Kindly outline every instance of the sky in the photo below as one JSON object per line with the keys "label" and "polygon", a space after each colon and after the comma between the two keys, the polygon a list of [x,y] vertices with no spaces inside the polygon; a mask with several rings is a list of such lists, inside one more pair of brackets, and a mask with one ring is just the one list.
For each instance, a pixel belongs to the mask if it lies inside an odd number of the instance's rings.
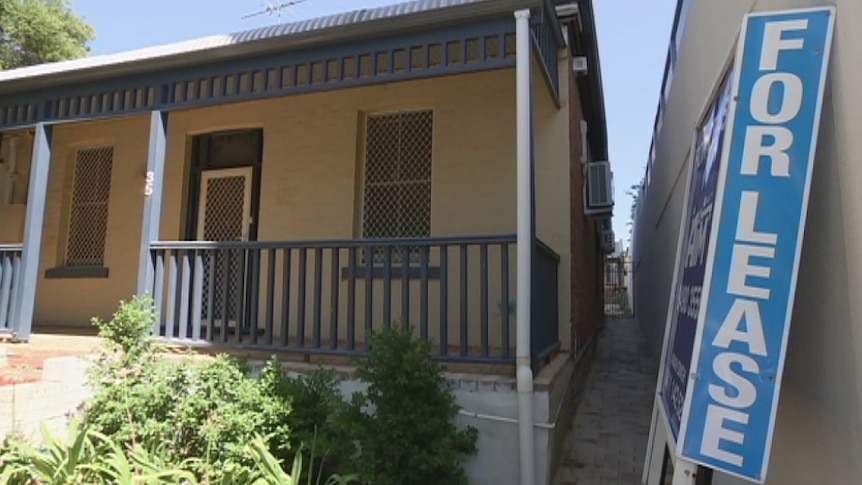
{"label": "sky", "polygon": [[[628,242],[631,197],[626,193],[631,186],[641,180],[648,153],[676,0],[593,0],[596,18],[609,138],[609,157],[614,171],[615,201],[614,228],[618,239]],[[274,15],[260,15],[249,18],[242,17],[265,9],[266,2],[258,0],[74,0],[73,9],[95,27],[97,37],[91,45],[93,55],[107,54],[196,38],[209,35],[230,33],[275,24],[279,19]],[[368,7],[397,3],[402,0],[307,0],[282,10],[281,22],[298,20]]]}

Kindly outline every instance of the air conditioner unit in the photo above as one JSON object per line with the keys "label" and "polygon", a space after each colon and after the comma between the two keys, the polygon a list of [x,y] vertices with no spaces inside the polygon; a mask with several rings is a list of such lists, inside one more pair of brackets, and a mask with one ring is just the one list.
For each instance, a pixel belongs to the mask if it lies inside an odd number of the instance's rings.
{"label": "air conditioner unit", "polygon": [[613,229],[606,229],[602,231],[601,238],[601,244],[602,248],[606,254],[614,253],[616,248],[615,235]]}
{"label": "air conditioner unit", "polygon": [[573,58],[573,71],[578,75],[586,75],[588,72],[588,66],[587,57],[583,56],[578,56]]}
{"label": "air conditioner unit", "polygon": [[588,215],[611,212],[614,205],[613,182],[613,174],[611,170],[610,163],[606,161],[586,163],[585,213]]}

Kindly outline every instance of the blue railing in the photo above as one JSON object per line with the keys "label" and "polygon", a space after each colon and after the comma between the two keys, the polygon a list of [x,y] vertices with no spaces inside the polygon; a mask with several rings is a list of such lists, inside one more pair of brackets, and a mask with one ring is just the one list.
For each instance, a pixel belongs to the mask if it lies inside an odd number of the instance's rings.
{"label": "blue railing", "polygon": [[21,269],[22,245],[0,245],[0,333],[14,333],[17,329],[13,317],[14,312],[15,298],[18,288],[19,277]]}
{"label": "blue railing", "polygon": [[558,270],[560,258],[550,247],[540,241],[536,245],[533,262],[532,300],[531,305],[531,353],[534,370],[538,370],[553,354],[560,347],[559,336],[559,304],[558,299],[559,291]]}
{"label": "blue railing", "polygon": [[[326,355],[360,354],[368,350],[370,330],[381,328],[386,322],[413,327],[418,337],[432,341],[432,353],[441,360],[460,362],[509,363],[514,361],[516,266],[516,237],[512,235],[459,238],[280,242],[158,242],[151,245],[155,277],[152,289],[160,320],[154,332],[168,342],[194,346],[211,346]],[[546,308],[551,301],[543,298],[543,311],[533,323],[545,327],[537,331],[545,348],[551,347],[546,340],[557,333],[556,309]],[[543,289],[556,284],[556,270],[546,258],[541,276],[555,278],[542,284]]]}
{"label": "blue railing", "polygon": [[559,73],[559,50],[565,46],[561,28],[552,3],[545,0],[543,7],[534,18],[532,22],[533,43],[537,50],[540,57],[540,64],[543,68],[543,73],[552,90],[554,96],[558,103],[560,98]]}

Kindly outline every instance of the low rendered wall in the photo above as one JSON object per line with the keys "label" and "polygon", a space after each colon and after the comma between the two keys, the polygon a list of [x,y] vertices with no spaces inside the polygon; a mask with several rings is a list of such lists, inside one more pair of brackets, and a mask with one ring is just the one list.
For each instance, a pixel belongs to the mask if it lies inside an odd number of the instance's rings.
{"label": "low rendered wall", "polygon": [[[520,485],[520,473],[518,423],[518,401],[516,381],[513,377],[476,374],[447,373],[446,377],[452,384],[457,403],[462,408],[456,422],[461,427],[474,426],[479,432],[477,445],[478,453],[464,466],[471,485]],[[573,377],[576,364],[568,354],[560,354],[534,378],[535,450],[536,475],[534,485],[547,485],[551,483],[553,470],[563,449],[563,443],[567,432],[566,425],[569,421],[574,407],[572,403],[576,394]],[[353,394],[364,389],[365,385],[352,377],[352,368],[338,368],[340,374],[345,377],[341,385],[341,392],[349,398]],[[286,368],[293,372],[312,372],[318,367],[311,364],[285,363]]]}
{"label": "low rendered wall", "polygon": [[13,431],[21,434],[26,438],[39,442],[41,438],[42,423],[46,424],[48,429],[53,436],[63,438],[67,437],[67,429],[69,422],[76,412],[79,405],[91,394],[86,384],[86,371],[89,365],[86,361],[76,357],[59,357],[45,360],[41,381],[5,386],[0,386],[0,440]]}

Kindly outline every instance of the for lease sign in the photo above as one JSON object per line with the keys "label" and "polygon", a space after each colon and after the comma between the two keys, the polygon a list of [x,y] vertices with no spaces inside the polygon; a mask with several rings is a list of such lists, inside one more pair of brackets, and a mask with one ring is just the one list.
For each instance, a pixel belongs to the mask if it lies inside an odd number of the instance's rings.
{"label": "for lease sign", "polygon": [[710,249],[706,264],[703,292],[676,452],[683,458],[757,482],[765,481],[778,399],[799,261],[835,12],[832,8],[749,15],[745,19],[736,56],[734,100],[731,104],[725,160],[720,169]]}

